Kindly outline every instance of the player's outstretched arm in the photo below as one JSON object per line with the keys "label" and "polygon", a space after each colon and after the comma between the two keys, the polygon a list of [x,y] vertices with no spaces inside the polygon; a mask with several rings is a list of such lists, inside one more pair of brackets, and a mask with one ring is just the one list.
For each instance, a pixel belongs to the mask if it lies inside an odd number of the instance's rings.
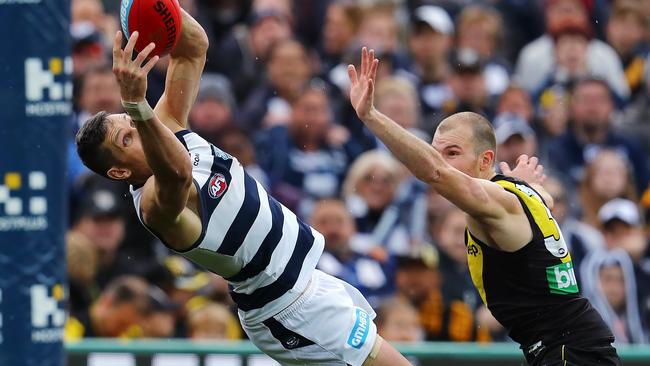
{"label": "player's outstretched arm", "polygon": [[[150,216],[173,219],[178,216],[185,206],[189,193],[189,189],[192,183],[191,166],[186,150],[170,130],[160,120],[148,104],[145,98],[147,83],[147,75],[159,59],[156,55],[143,65],[148,55],[156,47],[154,43],[149,44],[133,61],[133,50],[139,34],[134,31],[123,51],[121,48],[122,36],[121,32],[117,32],[113,49],[113,71],[119,83],[123,106],[133,121],[140,137],[147,162],[154,174],[154,178],[147,182],[143,204],[143,210]],[[153,184],[153,189],[147,188]]]}
{"label": "player's outstretched arm", "polygon": [[186,128],[190,110],[195,101],[198,91],[201,76],[206,60],[206,54],[209,43],[207,35],[199,23],[181,8],[182,16],[182,27],[179,40],[172,53],[166,76],[165,89],[155,108],[156,113],[164,124],[174,131]]}
{"label": "player's outstretched arm", "polygon": [[430,185],[442,195],[467,213],[477,218],[484,217],[499,218],[512,209],[517,203],[513,195],[507,193],[495,183],[485,180],[472,178],[449,165],[443,158],[441,154],[428,144],[406,130],[392,120],[375,109],[373,104],[374,82],[379,61],[374,58],[374,51],[363,47],[361,66],[358,73],[353,65],[348,65],[348,71],[351,81],[350,100],[359,117],[370,129],[409,170],[419,179]]}

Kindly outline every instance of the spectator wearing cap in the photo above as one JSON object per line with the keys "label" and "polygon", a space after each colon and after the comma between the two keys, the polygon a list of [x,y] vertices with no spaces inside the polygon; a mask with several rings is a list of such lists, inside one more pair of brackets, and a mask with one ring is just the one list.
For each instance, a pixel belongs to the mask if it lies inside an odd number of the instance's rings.
{"label": "spectator wearing cap", "polygon": [[627,252],[631,259],[636,263],[640,262],[647,251],[648,246],[648,242],[643,231],[643,223],[640,216],[638,207],[633,201],[619,198],[617,198],[608,202],[600,208],[598,215],[605,240],[607,249],[621,248]]}
{"label": "spectator wearing cap", "polygon": [[335,126],[333,120],[329,97],[322,82],[313,81],[300,89],[297,97],[290,106],[288,123],[260,131],[255,138],[256,155],[259,164],[267,175],[273,196],[302,217],[307,217],[315,200],[335,197],[339,190],[341,182],[349,164],[359,153],[353,141],[343,138],[336,141],[328,137]]}
{"label": "spectator wearing cap", "polygon": [[503,38],[502,19],[500,15],[495,9],[485,6],[469,6],[464,8],[458,17],[456,27],[457,31],[456,46],[460,49],[471,49],[476,51],[484,64],[484,71],[486,86],[491,97],[495,97],[499,95],[508,87],[509,83],[510,74],[508,62],[498,54],[499,46]]}
{"label": "spectator wearing cap", "polygon": [[218,74],[204,73],[201,78],[199,89],[196,100],[189,114],[189,124],[192,130],[200,135],[204,138],[212,143],[216,143],[221,133],[229,128],[233,127],[236,110],[235,101],[231,91],[229,81],[223,76]]}
{"label": "spectator wearing cap", "polygon": [[73,43],[72,50],[72,71],[73,77],[79,77],[92,67],[107,65],[108,61],[106,54],[106,50],[103,41],[102,36],[91,22],[86,22],[73,23],[70,28]]}
{"label": "spectator wearing cap", "polygon": [[[449,58],[453,43],[454,25],[448,13],[441,7],[429,5],[417,7],[413,14],[413,21],[408,43],[411,56],[413,63],[410,70],[416,77],[416,83],[422,111],[424,117],[423,122],[433,117],[434,120],[441,120],[440,114],[444,102],[451,98],[451,91],[446,83],[450,72]],[[434,131],[429,126],[426,131]]]}
{"label": "spectator wearing cap", "polygon": [[[458,112],[469,111],[477,113],[491,119],[494,111],[491,99],[486,86],[486,82],[484,72],[484,65],[478,53],[471,49],[460,49],[456,51],[452,61],[452,72],[448,80],[448,84],[452,92],[452,97],[443,103],[443,108],[444,118]],[[436,128],[439,121],[432,127]]]}
{"label": "spectator wearing cap", "polygon": [[[540,92],[556,69],[558,57],[552,34],[567,23],[590,27],[589,14],[589,9],[586,4],[587,0],[545,0],[545,16],[547,33],[527,45],[522,49],[518,59],[514,77],[515,81],[531,93]],[[629,89],[624,77],[623,69],[619,59],[613,48],[604,42],[591,37],[588,44],[586,52],[586,70],[598,70],[599,75],[607,74],[607,81],[614,93],[622,101],[629,99]]]}
{"label": "spectator wearing cap", "polygon": [[302,90],[311,78],[313,74],[313,70],[309,60],[308,50],[299,41],[292,39],[287,39],[275,43],[270,47],[266,64],[267,76],[251,93],[242,104],[238,118],[238,127],[251,131],[269,128],[279,125],[287,125],[291,114],[291,106],[299,96]]}
{"label": "spectator wearing cap", "polygon": [[438,270],[437,253],[432,246],[422,246],[414,255],[398,256],[397,261],[397,272],[396,277],[397,297],[404,299],[417,309],[419,316],[420,323],[425,332],[425,341],[452,341],[457,342],[480,341],[489,341],[489,336],[486,330],[478,328],[473,310],[461,301],[444,299],[440,290],[442,279]]}
{"label": "spectator wearing cap", "polygon": [[375,306],[394,293],[395,260],[391,257],[384,257],[385,253],[359,253],[354,251],[354,242],[359,239],[357,234],[355,222],[342,201],[333,199],[317,201],[311,216],[311,225],[325,237],[325,248],[317,266],[319,270],[343,280],[351,284],[361,292],[371,305]]}
{"label": "spectator wearing cap", "polygon": [[537,156],[537,143],[535,131],[532,128],[526,121],[517,115],[511,114],[502,114],[497,116],[494,120],[497,148],[497,161],[506,163],[511,167],[516,166],[518,157],[524,154],[530,156]]}
{"label": "spectator wearing cap", "polygon": [[292,22],[290,14],[272,7],[259,7],[251,12],[247,19],[247,27],[234,27],[223,39],[212,42],[207,54],[206,71],[220,73],[228,77],[232,85],[236,101],[240,104],[248,97],[263,78],[264,74],[264,66],[267,62],[269,54],[273,45],[278,42],[290,39],[292,35]]}
{"label": "spectator wearing cap", "polygon": [[639,144],[634,140],[615,131],[612,120],[614,109],[613,98],[607,83],[599,79],[589,78],[578,81],[573,89],[570,110],[571,127],[561,136],[549,142],[549,164],[558,171],[567,173],[574,185],[581,180],[585,162],[589,161],[601,148],[609,148],[619,151],[631,165],[634,178],[635,186],[639,189],[646,187],[650,178],[650,171],[646,157]]}

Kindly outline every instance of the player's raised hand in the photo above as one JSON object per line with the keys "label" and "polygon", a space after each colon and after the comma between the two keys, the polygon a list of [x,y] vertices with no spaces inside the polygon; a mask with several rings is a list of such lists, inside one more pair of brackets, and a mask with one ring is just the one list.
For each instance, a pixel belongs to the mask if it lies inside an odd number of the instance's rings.
{"label": "player's raised hand", "polygon": [[156,55],[144,63],[150,53],[151,53],[155,46],[153,42],[148,45],[133,60],[133,51],[138,38],[138,33],[137,31],[132,34],[123,50],[121,47],[122,39],[122,33],[118,31],[115,38],[113,50],[113,71],[120,86],[122,100],[130,102],[139,102],[144,100],[147,87],[147,76],[160,57]]}
{"label": "player's raised hand", "polygon": [[367,117],[373,108],[374,90],[374,86],[379,60],[375,58],[375,54],[374,50],[369,50],[364,46],[361,53],[361,63],[359,73],[353,64],[348,66],[348,73],[351,81],[350,98],[351,103],[358,115],[362,120]]}
{"label": "player's raised hand", "polygon": [[508,164],[504,162],[500,162],[500,168],[503,174],[515,177],[524,181],[530,184],[542,184],[546,178],[544,171],[543,165],[539,164],[539,161],[537,157],[529,157],[523,153],[517,160],[517,164],[515,168],[511,170]]}

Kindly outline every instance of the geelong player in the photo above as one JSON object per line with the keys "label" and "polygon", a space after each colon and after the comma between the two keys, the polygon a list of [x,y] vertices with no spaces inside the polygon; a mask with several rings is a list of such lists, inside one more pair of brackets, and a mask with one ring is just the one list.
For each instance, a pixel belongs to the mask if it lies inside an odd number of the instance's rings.
{"label": "geelong player", "polygon": [[[580,295],[570,254],[558,226],[554,220],[547,205],[553,205],[550,197],[539,185],[542,169],[536,158],[520,157],[516,171],[517,175],[533,183],[529,185],[524,181],[496,173],[494,166],[496,147],[494,130],[489,122],[478,114],[466,112],[454,114],[443,121],[436,130],[431,146],[422,141],[376,110],[373,105],[374,82],[379,60],[374,58],[374,52],[363,48],[359,75],[352,64],[348,69],[352,85],[350,100],[359,117],[411,171],[415,176],[427,183],[443,196],[467,213],[466,247],[471,277],[482,299],[497,320],[508,329],[510,337],[520,344],[528,363],[532,365],[620,365],[616,350],[612,347],[613,335],[595,309]],[[503,165],[501,170],[508,174],[512,173],[507,165]]]}
{"label": "geelong player", "polygon": [[319,364],[324,365],[409,365],[406,359],[377,335],[373,319],[375,314],[367,302],[354,287],[314,269],[324,247],[323,237],[265,192],[261,185],[248,175],[236,159],[186,129],[189,110],[195,100],[209,42],[204,31],[196,21],[183,11],[182,31],[178,45],[172,52],[163,96],[153,110],[146,101],[147,75],[158,59],[157,55],[144,63],[155,44],[150,44],[133,60],[132,54],[138,35],[135,31],[125,47],[121,49],[122,34],[117,32],[113,50],[113,69],[120,86],[125,114],[97,113],[82,127],[76,138],[78,152],[85,165],[97,173],[112,179],[129,181],[136,210],[141,222],[167,246],[229,281],[232,286],[231,296],[238,306],[241,323],[252,341],[264,352],[285,365]]}

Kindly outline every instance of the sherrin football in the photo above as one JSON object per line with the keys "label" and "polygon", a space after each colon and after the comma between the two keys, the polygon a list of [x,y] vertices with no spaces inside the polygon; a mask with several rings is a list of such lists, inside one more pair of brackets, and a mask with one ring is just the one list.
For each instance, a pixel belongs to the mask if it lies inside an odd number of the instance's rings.
{"label": "sherrin football", "polygon": [[181,10],[178,0],[121,0],[120,16],[121,26],[123,32],[127,39],[137,30],[139,34],[135,47],[138,52],[145,48],[150,42],[154,42],[156,46],[149,57],[157,55],[162,56],[171,52],[177,43],[180,37],[182,19]]}

